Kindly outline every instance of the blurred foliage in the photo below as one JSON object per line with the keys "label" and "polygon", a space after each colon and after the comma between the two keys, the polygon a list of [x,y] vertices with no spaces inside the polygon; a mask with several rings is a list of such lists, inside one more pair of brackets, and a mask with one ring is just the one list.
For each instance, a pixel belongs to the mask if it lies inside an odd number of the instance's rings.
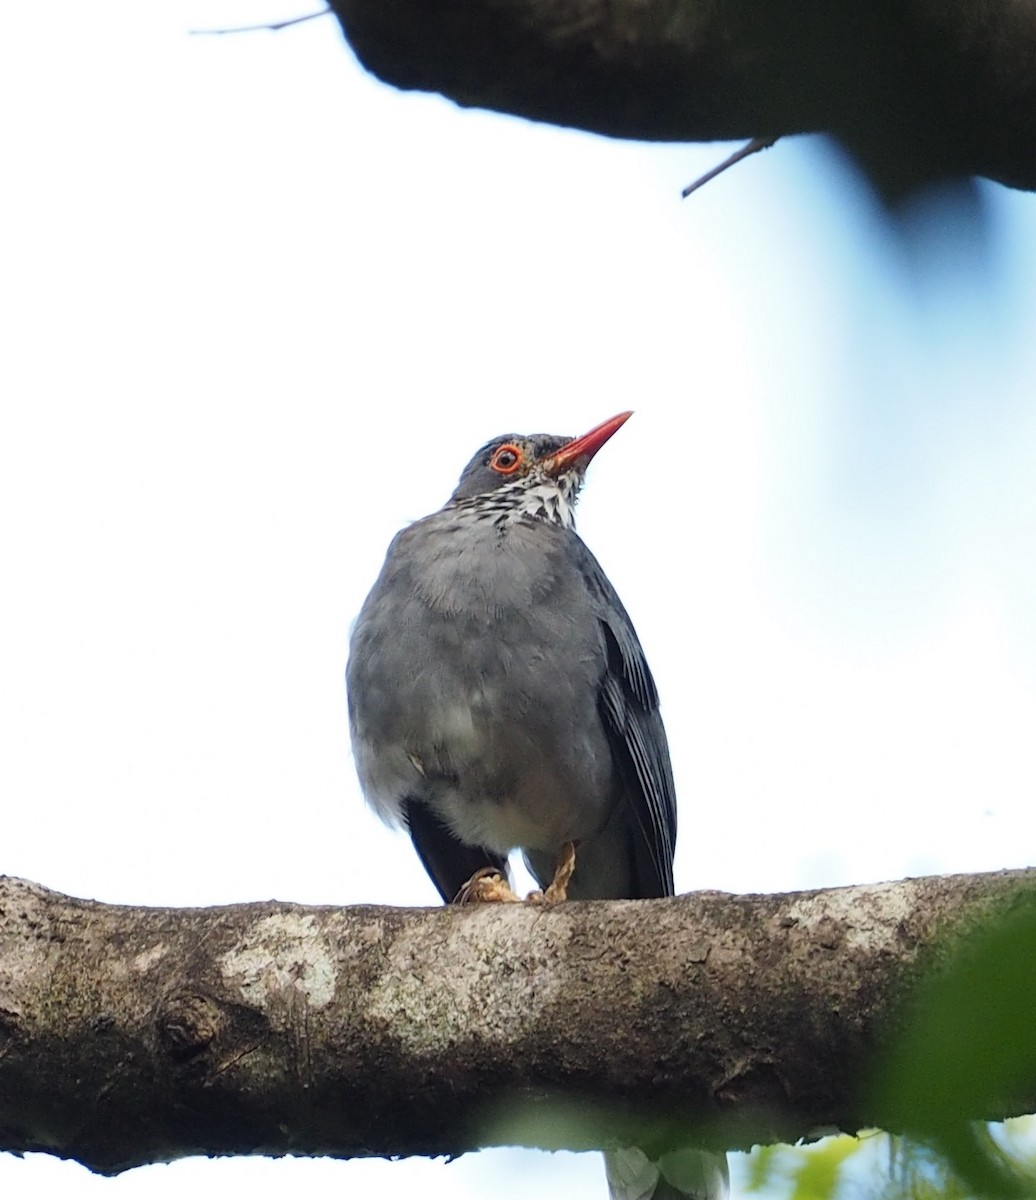
{"label": "blurred foliage", "polygon": [[[747,1194],[762,1194],[783,1200],[971,1200],[981,1195],[951,1165],[945,1155],[929,1144],[916,1139],[871,1131],[856,1137],[845,1135],[830,1137],[808,1146],[775,1145],[759,1148],[747,1157],[741,1189]],[[1036,1197],[1036,1118],[1022,1117],[999,1125],[981,1126],[982,1134],[1011,1165],[1020,1184],[1025,1185],[1021,1194]]]}
{"label": "blurred foliage", "polygon": [[874,1109],[892,1129],[909,1130],[943,1155],[948,1165],[976,1194],[1007,1197],[1034,1193],[1033,1177],[1020,1173],[1000,1143],[973,1119],[1023,1112],[1036,1078],[1036,903],[1031,896],[1022,896],[1012,913],[980,928],[963,940],[945,965],[934,971],[916,992],[906,1018],[886,1060],[877,1067]]}
{"label": "blurred foliage", "polygon": [[871,1107],[893,1129],[910,1131],[908,1136],[892,1136],[877,1132],[857,1138],[840,1136],[805,1147],[776,1146],[759,1149],[749,1158],[747,1190],[795,1200],[831,1200],[846,1196],[893,1200],[964,1200],[971,1197],[1036,1198],[1036,1118],[1020,1118],[998,1126],[974,1119],[1023,1111],[1036,1085],[1036,898],[1022,894],[1011,912],[973,931],[943,955],[913,996],[888,1053],[876,1068]]}
{"label": "blurred foliage", "polygon": [[843,1169],[850,1160],[859,1158],[866,1144],[864,1139],[845,1135],[829,1138],[808,1147],[774,1145],[757,1148],[750,1156],[745,1190],[752,1193],[763,1192],[784,1197],[788,1200],[831,1200],[840,1194],[843,1184]]}

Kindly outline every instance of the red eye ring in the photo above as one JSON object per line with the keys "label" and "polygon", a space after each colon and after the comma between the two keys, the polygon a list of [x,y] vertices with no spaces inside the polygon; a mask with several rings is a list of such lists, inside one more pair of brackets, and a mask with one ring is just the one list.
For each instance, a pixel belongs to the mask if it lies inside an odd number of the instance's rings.
{"label": "red eye ring", "polygon": [[523,454],[520,448],[513,444],[507,443],[496,448],[491,457],[489,465],[494,471],[503,475],[510,475],[516,472],[522,464]]}

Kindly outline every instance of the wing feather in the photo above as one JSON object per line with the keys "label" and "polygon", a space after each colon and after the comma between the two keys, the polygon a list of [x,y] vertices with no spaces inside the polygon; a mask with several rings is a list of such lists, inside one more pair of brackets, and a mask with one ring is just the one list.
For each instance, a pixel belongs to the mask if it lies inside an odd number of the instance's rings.
{"label": "wing feather", "polygon": [[599,564],[580,539],[576,539],[581,549],[581,567],[598,614],[606,649],[605,668],[599,684],[598,708],[630,809],[637,842],[634,848],[636,898],[674,894],[673,865],[676,835],[675,790],[666,735],[659,710],[657,690],[641,646],[629,616]]}

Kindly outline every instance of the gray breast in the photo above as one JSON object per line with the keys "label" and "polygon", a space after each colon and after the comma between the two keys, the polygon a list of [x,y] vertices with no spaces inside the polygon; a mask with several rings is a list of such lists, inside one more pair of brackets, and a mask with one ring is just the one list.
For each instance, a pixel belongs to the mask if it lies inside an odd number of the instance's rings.
{"label": "gray breast", "polygon": [[499,526],[446,511],[410,526],[393,540],[382,572],[363,607],[353,633],[348,671],[350,718],[354,752],[365,796],[385,819],[397,820],[401,801],[410,795],[427,801],[462,840],[504,852],[516,846],[554,850],[561,841],[589,836],[603,824],[615,787],[609,749],[597,710],[598,687],[605,665],[603,634],[575,555],[564,553],[572,532],[537,522]]}

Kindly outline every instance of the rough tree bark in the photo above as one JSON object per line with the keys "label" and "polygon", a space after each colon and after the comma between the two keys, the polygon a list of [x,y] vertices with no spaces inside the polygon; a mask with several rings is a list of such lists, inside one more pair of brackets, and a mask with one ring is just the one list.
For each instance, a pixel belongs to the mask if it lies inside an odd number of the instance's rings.
{"label": "rough tree bark", "polygon": [[[23,881],[0,878],[0,1150],[46,1150],[108,1173],[191,1154],[301,1154],[347,1156],[457,1153],[480,1145],[514,1143],[586,1148],[627,1142],[638,1120],[665,1120],[727,1146],[798,1137],[822,1125],[852,1130],[881,1120],[867,1096],[867,1069],[894,1024],[897,1007],[924,964],[942,954],[946,933],[1008,909],[1036,887],[1034,871],[939,878],[770,897],[699,893],[664,901],[448,909],[306,908],[275,902],[211,909],[132,909],[72,899]],[[1036,1109],[1035,1093],[1018,1098],[1016,1112]]]}
{"label": "rough tree bark", "polygon": [[861,0],[847,4],[821,0],[488,0],[329,0],[348,40],[367,69],[398,87],[437,91],[458,102],[618,137],[678,141],[770,137],[803,132],[826,132],[837,136],[887,194],[902,192],[942,176],[981,175],[1027,190],[1036,188],[1036,20],[1030,0]]}

